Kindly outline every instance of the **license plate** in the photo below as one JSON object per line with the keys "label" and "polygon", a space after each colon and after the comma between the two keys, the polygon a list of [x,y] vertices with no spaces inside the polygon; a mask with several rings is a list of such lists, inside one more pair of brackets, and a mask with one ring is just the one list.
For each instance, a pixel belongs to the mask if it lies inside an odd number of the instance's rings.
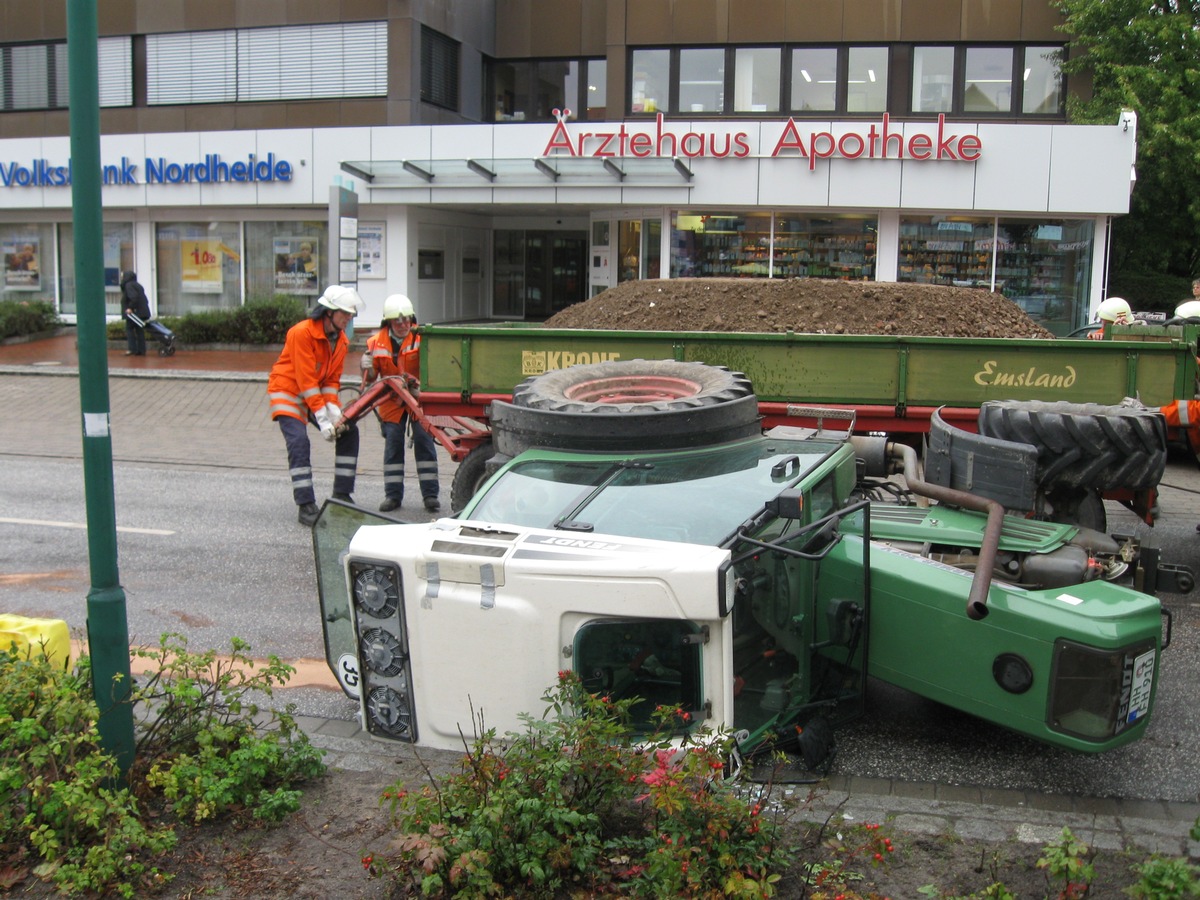
{"label": "license plate", "polygon": [[1129,704],[1125,722],[1130,725],[1149,712],[1155,668],[1155,651],[1152,649],[1133,658],[1131,676]]}

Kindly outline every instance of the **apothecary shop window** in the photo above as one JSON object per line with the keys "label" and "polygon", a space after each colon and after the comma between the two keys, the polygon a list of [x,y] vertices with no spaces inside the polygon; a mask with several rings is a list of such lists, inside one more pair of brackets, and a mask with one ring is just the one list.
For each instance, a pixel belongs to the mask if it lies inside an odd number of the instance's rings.
{"label": "apothecary shop window", "polygon": [[209,310],[237,308],[242,303],[241,266],[242,253],[239,222],[176,222],[159,224],[156,229],[155,248],[157,267],[158,315],[181,315]]}
{"label": "apothecary shop window", "polygon": [[[107,316],[118,316],[122,313],[120,284],[121,272],[134,269],[133,227],[131,223],[105,223],[103,227],[103,249],[105,312]],[[64,223],[59,226],[60,313],[68,315],[78,314],[75,274],[74,235],[72,223]]]}
{"label": "apothecary shop window", "polygon": [[650,50],[633,50],[631,56],[631,113],[652,113],[669,110],[670,68],[670,51],[666,49],[654,49]]}
{"label": "apothecary shop window", "polygon": [[327,239],[327,225],[320,221],[245,222],[246,266],[246,302],[268,299],[275,295],[287,295],[307,301],[315,299],[327,285],[330,270],[326,251]]}

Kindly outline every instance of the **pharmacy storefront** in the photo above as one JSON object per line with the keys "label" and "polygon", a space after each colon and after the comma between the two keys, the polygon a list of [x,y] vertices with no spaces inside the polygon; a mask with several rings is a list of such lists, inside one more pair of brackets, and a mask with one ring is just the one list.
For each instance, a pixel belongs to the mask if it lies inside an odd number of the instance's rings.
{"label": "pharmacy storefront", "polygon": [[[361,322],[377,322],[385,295],[402,291],[414,299],[423,322],[541,318],[625,280],[688,277],[784,278],[809,277],[952,284],[1002,292],[1057,334],[1086,322],[1103,294],[1111,219],[1128,211],[1135,155],[1136,119],[1128,112],[1112,126],[1030,125],[880,119],[831,122],[786,119],[583,123],[565,117],[554,123],[115,135],[102,138],[106,312],[117,317],[119,272],[136,270],[160,316],[231,307],[279,294],[314,299],[329,282],[355,282],[368,305]],[[72,322],[76,303],[68,138],[0,140],[0,252],[4,263],[3,300],[48,299]],[[357,214],[330,217],[331,193],[357,200]]]}

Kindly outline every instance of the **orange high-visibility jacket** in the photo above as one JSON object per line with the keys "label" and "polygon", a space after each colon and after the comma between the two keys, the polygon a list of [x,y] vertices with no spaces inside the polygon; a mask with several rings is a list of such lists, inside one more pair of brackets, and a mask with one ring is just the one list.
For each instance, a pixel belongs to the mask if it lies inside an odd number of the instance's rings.
{"label": "orange high-visibility jacket", "polygon": [[283,351],[270,372],[267,389],[270,401],[272,419],[288,416],[307,422],[310,414],[330,403],[337,404],[340,381],[349,342],[344,332],[338,334],[334,345],[326,335],[323,319],[305,319],[288,330]]}
{"label": "orange high-visibility jacket", "polygon": [[[389,326],[385,326],[367,341],[367,352],[372,362],[373,369],[379,377],[394,376],[405,374],[415,379],[419,379],[419,361],[420,335],[414,330],[410,330],[401,343],[396,358],[393,358],[394,340]],[[400,422],[406,412],[406,408],[390,397],[380,403],[376,410],[383,421]]]}
{"label": "orange high-visibility jacket", "polygon": [[1200,400],[1192,400],[1183,401],[1176,400],[1171,404],[1160,408],[1165,417],[1168,426],[1182,428],[1189,446],[1200,463]]}

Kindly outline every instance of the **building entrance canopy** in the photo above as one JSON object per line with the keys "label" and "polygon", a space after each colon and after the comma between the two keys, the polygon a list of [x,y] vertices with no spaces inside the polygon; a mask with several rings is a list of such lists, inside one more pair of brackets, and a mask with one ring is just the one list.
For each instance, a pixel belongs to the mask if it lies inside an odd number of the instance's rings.
{"label": "building entrance canopy", "polygon": [[361,179],[373,188],[479,187],[484,184],[496,187],[512,187],[625,185],[649,187],[676,187],[690,183],[695,173],[683,158],[577,157],[563,155],[534,158],[485,159],[420,159],[341,161],[341,170]]}

